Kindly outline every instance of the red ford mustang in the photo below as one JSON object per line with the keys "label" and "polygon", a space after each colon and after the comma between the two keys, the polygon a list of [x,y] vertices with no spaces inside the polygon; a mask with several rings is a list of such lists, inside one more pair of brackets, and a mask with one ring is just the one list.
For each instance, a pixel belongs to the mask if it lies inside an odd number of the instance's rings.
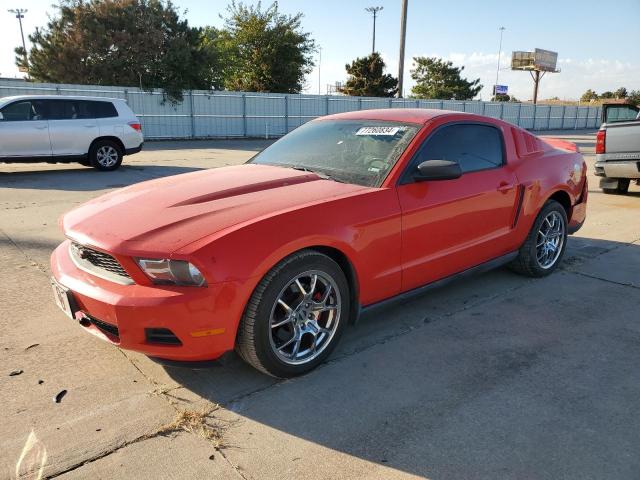
{"label": "red ford mustang", "polygon": [[162,359],[188,361],[211,360],[234,348],[247,362],[266,373],[280,377],[296,376],[315,367],[331,353],[348,323],[355,321],[362,310],[390,299],[406,297],[465,274],[509,263],[516,272],[535,277],[547,276],[559,265],[569,235],[585,221],[587,194],[586,166],[575,145],[555,139],[544,140],[503,121],[471,114],[431,110],[391,109],[352,112],[319,118],[291,132],[243,165],[213,169],[144,182],[101,196],[66,214],[61,221],[67,239],[52,254],[53,285],[57,303],[87,330],[116,345]]}

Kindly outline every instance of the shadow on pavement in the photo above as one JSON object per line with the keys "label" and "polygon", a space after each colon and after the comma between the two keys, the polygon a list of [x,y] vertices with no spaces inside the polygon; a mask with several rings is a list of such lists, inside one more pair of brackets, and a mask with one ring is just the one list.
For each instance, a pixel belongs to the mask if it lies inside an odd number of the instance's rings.
{"label": "shadow on pavement", "polygon": [[101,172],[89,167],[65,168],[58,170],[49,169],[37,171],[0,172],[0,188],[76,191],[90,191],[124,187],[142,181],[201,170],[201,168],[172,166],[154,166],[124,165],[117,170],[110,172]]}
{"label": "shadow on pavement", "polygon": [[640,256],[640,245],[571,237],[561,269],[544,279],[528,279],[502,269],[446,286],[404,305],[388,309],[351,327],[328,363],[304,377],[282,382],[259,374],[235,357],[221,367],[204,370],[165,367],[167,373],[187,390],[239,413],[247,424],[239,430],[268,429],[269,444],[250,444],[249,455],[259,454],[253,461],[284,462],[298,453],[285,444],[289,435],[368,461],[428,478],[629,478],[640,470],[640,461],[635,452],[640,433],[637,399],[640,393],[640,328],[636,319],[640,290],[608,279],[607,267],[591,267],[609,264],[609,257],[620,265],[623,254],[630,269]]}

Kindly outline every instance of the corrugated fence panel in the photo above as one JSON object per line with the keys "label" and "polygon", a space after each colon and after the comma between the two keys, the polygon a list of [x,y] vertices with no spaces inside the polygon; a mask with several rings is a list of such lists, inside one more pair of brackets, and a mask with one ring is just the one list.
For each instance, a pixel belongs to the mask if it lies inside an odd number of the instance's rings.
{"label": "corrugated fence panel", "polygon": [[192,100],[193,108],[194,136],[198,138],[245,136],[244,109],[245,100],[243,94],[219,94],[213,95],[209,92],[198,91],[193,93]]}
{"label": "corrugated fence panel", "polygon": [[583,106],[538,105],[495,102],[357,97],[253,93],[249,92],[185,91],[183,102],[170,102],[160,90],[143,91],[136,87],[115,87],[107,86],[33,83],[3,78],[0,82],[0,97],[19,95],[64,95],[108,97],[125,99],[141,121],[147,139],[176,138],[255,137],[270,137],[281,136],[316,117],[336,113],[358,110],[386,108],[415,108],[442,109],[479,114],[501,119],[524,128],[537,130],[597,128],[600,124],[601,107]]}

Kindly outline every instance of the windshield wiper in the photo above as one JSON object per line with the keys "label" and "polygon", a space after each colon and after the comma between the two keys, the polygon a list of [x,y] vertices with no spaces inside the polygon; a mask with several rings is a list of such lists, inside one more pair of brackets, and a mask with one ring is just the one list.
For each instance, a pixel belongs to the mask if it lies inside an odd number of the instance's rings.
{"label": "windshield wiper", "polygon": [[346,182],[338,179],[324,172],[317,171],[301,165],[291,165],[290,168],[301,171],[313,173],[317,175],[322,179],[335,181],[341,183],[348,183]]}

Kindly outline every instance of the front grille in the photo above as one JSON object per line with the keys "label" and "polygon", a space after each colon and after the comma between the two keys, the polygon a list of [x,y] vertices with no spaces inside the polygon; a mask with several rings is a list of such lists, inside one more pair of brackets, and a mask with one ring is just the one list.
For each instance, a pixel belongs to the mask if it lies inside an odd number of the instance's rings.
{"label": "front grille", "polygon": [[119,331],[117,326],[107,323],[87,314],[84,314],[84,317],[92,324],[97,327],[100,331],[113,337],[117,340],[119,340]]}
{"label": "front grille", "polygon": [[76,264],[81,268],[103,278],[121,283],[128,284],[133,283],[129,275],[115,258],[108,254],[80,244],[72,242],[70,248],[71,255]]}

